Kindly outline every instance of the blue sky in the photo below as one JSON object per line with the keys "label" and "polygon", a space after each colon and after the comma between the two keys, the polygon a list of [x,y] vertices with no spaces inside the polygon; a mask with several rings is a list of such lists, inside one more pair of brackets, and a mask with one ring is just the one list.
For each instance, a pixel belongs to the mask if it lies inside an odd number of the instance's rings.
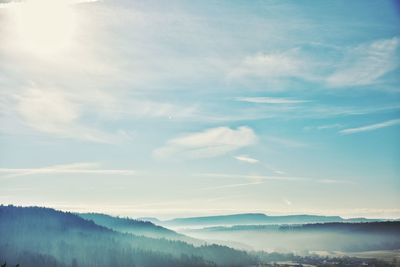
{"label": "blue sky", "polygon": [[164,1],[61,1],[33,0],[28,1],[0,1],[0,204],[43,205],[66,210],[104,212],[121,215],[170,217],[247,212],[264,212],[270,214],[288,214],[301,213],[400,218],[400,67],[400,6],[394,1]]}

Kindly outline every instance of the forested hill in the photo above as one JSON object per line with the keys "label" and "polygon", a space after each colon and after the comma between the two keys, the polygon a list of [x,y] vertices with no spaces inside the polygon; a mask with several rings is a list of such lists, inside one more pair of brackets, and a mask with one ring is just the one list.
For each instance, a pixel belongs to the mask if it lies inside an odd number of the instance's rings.
{"label": "forested hill", "polygon": [[219,215],[199,217],[179,218],[163,221],[159,221],[160,225],[173,227],[212,226],[237,225],[276,224],[298,224],[317,223],[340,222],[363,222],[380,221],[375,219],[357,218],[345,219],[339,216],[306,215],[308,214],[298,215],[271,216],[261,213],[245,213],[243,214]]}
{"label": "forested hill", "polygon": [[378,222],[352,223],[343,222],[339,223],[324,223],[302,224],[287,224],[283,225],[279,224],[269,225],[245,225],[223,226],[207,227],[199,229],[189,230],[187,232],[220,232],[227,231],[225,232],[242,231],[255,231],[286,232],[293,232],[291,233],[300,232],[350,232],[353,234],[357,233],[382,234],[395,235],[400,237],[400,221],[382,221]]}
{"label": "forested hill", "polygon": [[327,223],[292,225],[247,225],[227,226],[209,227],[198,229],[192,229],[185,231],[190,235],[200,237],[205,239],[210,238],[217,240],[228,240],[246,245],[258,250],[281,251],[284,249],[291,251],[340,251],[352,252],[394,250],[400,250],[400,221],[387,221],[385,222],[347,223]]}
{"label": "forested hill", "polygon": [[164,238],[174,240],[178,240],[198,244],[205,243],[198,240],[194,239],[178,233],[169,229],[153,224],[152,222],[140,220],[136,220],[129,218],[114,217],[105,214],[95,213],[78,213],[77,215],[84,219],[92,221],[99,225],[124,233],[129,233],[134,234],[139,236],[143,236],[155,238]]}
{"label": "forested hill", "polygon": [[163,239],[156,239],[120,233],[98,225],[91,221],[86,220],[74,214],[46,208],[30,207],[0,206],[0,262],[7,261],[10,265],[19,263],[21,267],[27,266],[32,267],[51,267],[55,266],[62,267],[72,267],[83,266],[87,267],[152,266],[234,266],[249,266],[258,264],[258,259],[244,252],[222,246],[214,245],[196,247],[180,241],[174,241]]}
{"label": "forested hill", "polygon": [[400,237],[400,221],[383,221],[381,222],[353,223],[319,223],[315,224],[293,225],[288,225],[280,226],[280,230],[287,231],[313,231],[350,232],[353,234],[358,233],[364,233],[375,234],[373,233],[384,235],[382,234],[392,235]]}

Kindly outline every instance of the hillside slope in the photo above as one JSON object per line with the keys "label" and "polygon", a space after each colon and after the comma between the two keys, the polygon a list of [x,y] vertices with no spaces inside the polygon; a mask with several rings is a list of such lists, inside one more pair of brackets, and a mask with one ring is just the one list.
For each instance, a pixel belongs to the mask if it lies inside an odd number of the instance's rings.
{"label": "hillside slope", "polygon": [[138,236],[142,236],[154,238],[163,238],[171,240],[175,240],[187,242],[199,245],[205,243],[201,241],[194,239],[161,226],[156,225],[152,222],[141,220],[136,220],[129,218],[114,217],[109,215],[97,213],[79,213],[75,214],[84,219],[90,220],[97,224],[119,232],[133,234]]}
{"label": "hillside slope", "polygon": [[294,224],[282,225],[244,225],[209,227],[198,229],[185,229],[185,233],[198,238],[230,241],[243,243],[255,249],[260,250],[287,251],[344,251],[348,252],[380,250],[393,250],[400,249],[400,222],[392,221],[386,222],[348,223],[327,223],[292,225]]}
{"label": "hillside slope", "polygon": [[159,221],[159,224],[168,227],[186,227],[205,226],[244,225],[267,224],[297,224],[316,223],[339,222],[362,222],[377,221],[364,218],[345,219],[339,216],[306,215],[295,215],[275,216],[271,216],[261,213],[246,213],[244,214],[218,215],[214,216],[193,217],[185,218],[176,218],[171,220]]}
{"label": "hillside slope", "polygon": [[91,221],[86,220],[72,213],[67,213],[46,208],[32,207],[26,208],[11,206],[0,206],[0,262],[6,261],[10,264],[18,263],[22,266],[38,267],[43,266],[49,267],[56,266],[60,267],[69,266],[101,267],[116,266],[196,266],[249,266],[257,263],[258,259],[244,252],[221,246],[214,245],[195,247],[184,242],[140,237],[130,234],[123,234],[98,225]]}

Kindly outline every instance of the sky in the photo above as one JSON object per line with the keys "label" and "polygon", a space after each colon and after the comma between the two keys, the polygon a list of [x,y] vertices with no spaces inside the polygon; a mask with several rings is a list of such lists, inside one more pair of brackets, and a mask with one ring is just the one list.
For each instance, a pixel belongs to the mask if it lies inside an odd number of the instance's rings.
{"label": "sky", "polygon": [[261,212],[272,215],[285,214],[319,214],[349,217],[400,218],[400,3],[388,0],[320,1],[152,1],[105,0],[95,1],[51,0],[0,1],[0,203],[28,206],[35,205],[73,211],[94,211],[134,217],[151,216],[164,218],[249,212]]}

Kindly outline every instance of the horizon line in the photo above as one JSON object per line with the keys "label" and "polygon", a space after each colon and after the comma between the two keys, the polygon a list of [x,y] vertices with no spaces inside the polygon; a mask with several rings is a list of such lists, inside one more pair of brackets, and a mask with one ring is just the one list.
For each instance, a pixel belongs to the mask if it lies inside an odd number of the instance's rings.
{"label": "horizon line", "polygon": [[162,221],[177,219],[195,218],[210,217],[227,216],[244,215],[256,215],[254,214],[264,215],[272,217],[287,216],[314,216],[335,217],[339,217],[346,220],[351,219],[390,220],[400,220],[400,215],[386,216],[359,216],[355,214],[353,215],[340,215],[339,213],[333,214],[324,213],[318,212],[306,212],[302,211],[296,212],[280,212],[274,211],[270,212],[254,211],[240,211],[228,213],[227,212],[215,213],[210,213],[206,214],[202,213],[198,213],[198,215],[190,214],[182,216],[173,216],[175,215],[168,216],[162,215],[162,213],[152,215],[148,214],[139,215],[132,213],[129,214],[125,212],[122,213],[114,212],[114,210],[104,209],[103,210],[86,208],[75,206],[74,208],[61,205],[42,205],[32,204],[26,205],[7,203],[0,203],[0,206],[11,206],[25,208],[34,208],[32,207],[52,209],[59,211],[74,213],[94,213],[103,214],[115,217],[127,217],[131,219],[149,218],[153,218]]}

